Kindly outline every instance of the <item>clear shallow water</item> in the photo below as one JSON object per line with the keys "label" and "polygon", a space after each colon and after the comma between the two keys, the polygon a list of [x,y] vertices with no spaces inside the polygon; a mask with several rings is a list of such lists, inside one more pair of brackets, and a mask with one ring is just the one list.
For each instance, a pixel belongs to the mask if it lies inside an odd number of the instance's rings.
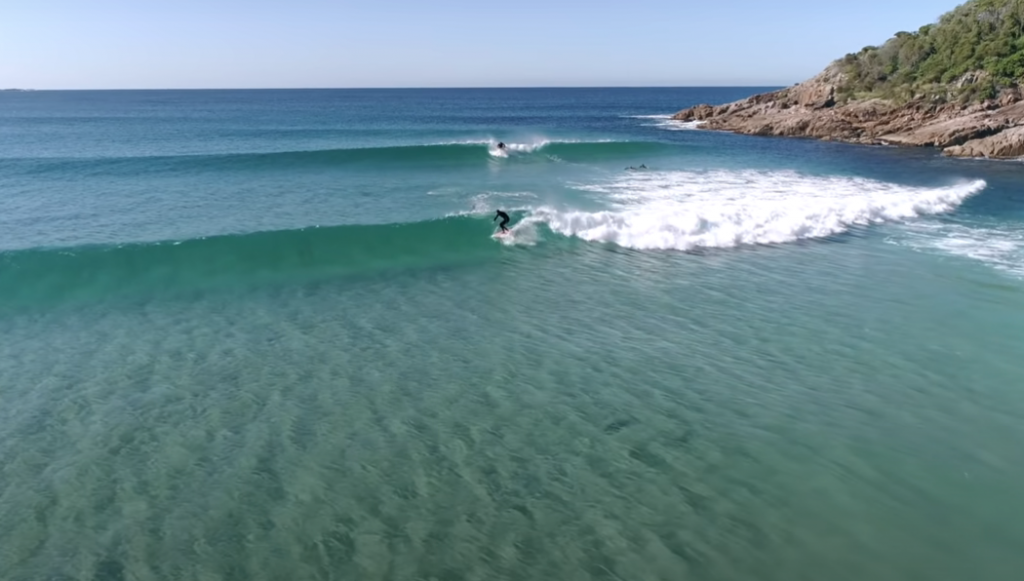
{"label": "clear shallow water", "polygon": [[[43,93],[0,95],[0,221],[0,578],[7,579],[866,579],[1014,579],[1023,564],[1021,516],[1024,313],[1020,165],[948,160],[923,152],[732,136],[688,130],[659,117],[696,102],[731,100],[754,90],[620,90]],[[513,208],[514,234],[504,243],[490,239],[494,207]],[[514,146],[506,157],[492,146],[500,139]]]}

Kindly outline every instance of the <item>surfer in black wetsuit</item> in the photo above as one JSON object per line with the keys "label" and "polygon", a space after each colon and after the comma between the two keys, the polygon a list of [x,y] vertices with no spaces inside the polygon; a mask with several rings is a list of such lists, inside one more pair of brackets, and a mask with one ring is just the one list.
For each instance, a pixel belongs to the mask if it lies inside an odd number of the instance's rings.
{"label": "surfer in black wetsuit", "polygon": [[499,142],[497,146],[499,150],[500,149],[505,149],[506,145],[503,142]]}
{"label": "surfer in black wetsuit", "polygon": [[509,231],[506,225],[510,219],[507,213],[497,209],[494,219],[492,219],[492,222],[500,217],[502,220],[499,225],[503,233]]}

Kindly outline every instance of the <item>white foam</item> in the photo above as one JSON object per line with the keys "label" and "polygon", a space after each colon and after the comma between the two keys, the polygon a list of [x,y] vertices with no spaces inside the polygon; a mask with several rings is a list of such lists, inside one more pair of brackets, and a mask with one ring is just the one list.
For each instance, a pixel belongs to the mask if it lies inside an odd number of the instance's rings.
{"label": "white foam", "polygon": [[706,122],[702,121],[680,121],[672,119],[673,114],[657,114],[655,115],[630,115],[622,117],[628,118],[650,120],[655,122],[641,124],[642,126],[655,127],[662,129],[676,131],[697,129]]}
{"label": "white foam", "polygon": [[525,142],[504,142],[505,148],[498,148],[498,141],[494,140],[485,141],[489,154],[495,157],[507,157],[511,154],[527,154],[536,152],[551,144],[607,143],[615,141],[611,139],[594,139],[590,140],[576,139],[555,139],[539,138],[534,140]]}
{"label": "white foam", "polygon": [[508,157],[510,153],[532,153],[548,145],[551,141],[544,139],[533,142],[525,143],[516,143],[508,142],[504,143],[505,147],[500,149],[497,145],[497,142],[490,142],[488,145],[488,151],[490,155],[497,157]]}
{"label": "white foam", "polygon": [[536,222],[524,220],[513,225],[505,235],[494,237],[505,246],[521,245],[532,246],[536,244],[539,238]]}
{"label": "white foam", "polygon": [[432,145],[479,145],[486,146],[490,154],[501,157],[507,157],[507,152],[528,153],[536,151],[552,143],[581,143],[584,141],[571,139],[565,140],[552,140],[544,138],[539,138],[525,143],[503,142],[506,147],[502,149],[498,148],[499,139],[487,138],[489,139],[471,139],[439,142]]}
{"label": "white foam", "polygon": [[[531,140],[521,142],[501,141],[492,138],[482,139],[472,139],[438,142],[430,145],[481,145],[486,147],[490,155],[496,157],[507,158],[511,154],[528,154],[536,152],[552,144],[610,143],[616,140],[606,138],[596,139],[551,139],[543,137],[539,137]],[[499,142],[504,143],[504,148],[497,147]]]}
{"label": "white foam", "polygon": [[666,130],[675,131],[693,130],[698,129],[706,122],[702,121],[681,121],[668,118],[655,123],[643,124],[646,126],[651,126]]}
{"label": "white foam", "polygon": [[705,123],[704,121],[682,121],[669,119],[652,125],[662,129],[675,131],[688,130],[695,130]]}
{"label": "white foam", "polygon": [[936,251],[977,260],[997,269],[1024,279],[1024,231],[995,226],[937,223],[918,223],[907,229],[899,235],[889,238],[890,242],[923,251]]}
{"label": "white foam", "polygon": [[590,241],[608,242],[635,249],[688,249],[791,242],[799,239],[821,237],[847,231],[851,226],[908,219],[952,210],[968,197],[982,190],[986,182],[978,180],[937,188],[914,187],[852,177],[819,177],[788,172],[730,171],[632,172],[607,183],[578,187],[610,205],[608,210],[599,212],[565,211],[544,207],[533,210],[522,223],[544,223],[554,232]]}

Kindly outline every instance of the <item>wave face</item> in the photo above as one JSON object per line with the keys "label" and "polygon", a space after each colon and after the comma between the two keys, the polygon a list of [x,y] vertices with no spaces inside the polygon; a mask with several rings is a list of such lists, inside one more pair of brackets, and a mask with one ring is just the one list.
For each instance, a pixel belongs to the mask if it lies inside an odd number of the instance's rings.
{"label": "wave face", "polygon": [[494,227],[489,221],[468,216],[458,216],[416,223],[384,225],[356,225],[220,236],[165,243],[24,250],[0,253],[0,310],[123,296],[147,296],[244,284],[306,281],[370,273],[393,269],[454,266],[488,259],[500,249],[488,239]]}
{"label": "wave face", "polygon": [[220,171],[249,172],[334,168],[354,169],[365,168],[410,168],[435,167],[441,168],[483,165],[495,160],[561,160],[581,162],[666,152],[673,146],[659,142],[631,141],[564,141],[541,139],[534,142],[520,143],[507,143],[505,149],[497,148],[498,141],[487,140],[418,145],[261,153],[93,158],[64,158],[12,159],[0,160],[0,169],[11,172],[19,171],[28,174],[45,174],[59,172],[70,172],[85,176],[122,175],[134,176],[149,173],[212,172]]}
{"label": "wave face", "polygon": [[595,242],[606,242],[629,248],[691,250],[701,248],[724,248],[742,245],[786,243],[802,239],[826,237],[848,231],[851,227],[947,212],[985,187],[985,181],[977,180],[939,188],[912,187],[859,178],[809,176],[789,172],[731,171],[679,172],[637,172],[607,184],[580,187],[609,202],[613,209],[591,212],[537,208],[516,229],[516,235],[529,239],[528,231],[540,224],[560,234]]}

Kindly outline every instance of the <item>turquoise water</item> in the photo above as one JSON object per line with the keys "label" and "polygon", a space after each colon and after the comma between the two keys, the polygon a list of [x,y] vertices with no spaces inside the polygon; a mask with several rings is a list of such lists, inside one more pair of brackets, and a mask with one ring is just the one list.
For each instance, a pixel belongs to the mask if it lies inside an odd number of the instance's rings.
{"label": "turquoise water", "polygon": [[[950,160],[928,152],[718,134],[671,122],[666,116],[690,104],[738,99],[758,89],[539,89],[535,90],[84,92],[0,93],[0,580],[234,579],[983,580],[1017,579],[1024,564],[1024,365],[1024,168],[1016,163]],[[496,207],[512,214],[512,236],[493,240]]]}

